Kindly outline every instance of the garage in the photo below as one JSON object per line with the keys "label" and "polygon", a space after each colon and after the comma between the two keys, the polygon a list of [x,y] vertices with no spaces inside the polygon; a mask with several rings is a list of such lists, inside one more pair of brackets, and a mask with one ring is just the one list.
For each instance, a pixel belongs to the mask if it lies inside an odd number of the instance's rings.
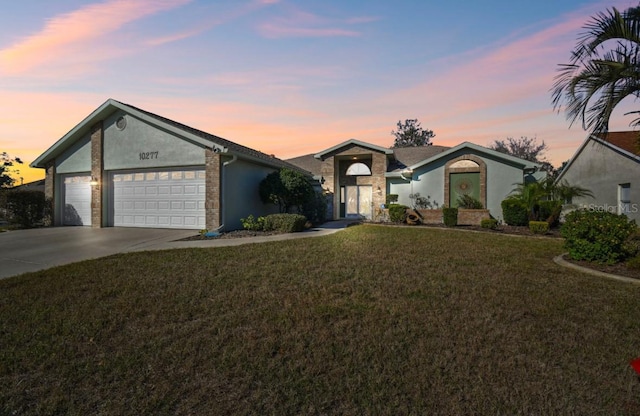
{"label": "garage", "polygon": [[65,176],[63,181],[64,191],[63,225],[70,225],[91,226],[91,188],[90,183],[91,177],[88,175],[78,175],[74,176]]}
{"label": "garage", "polygon": [[111,173],[111,181],[113,185],[113,203],[112,212],[113,226],[156,228],[205,229],[205,169],[172,170],[120,172]]}

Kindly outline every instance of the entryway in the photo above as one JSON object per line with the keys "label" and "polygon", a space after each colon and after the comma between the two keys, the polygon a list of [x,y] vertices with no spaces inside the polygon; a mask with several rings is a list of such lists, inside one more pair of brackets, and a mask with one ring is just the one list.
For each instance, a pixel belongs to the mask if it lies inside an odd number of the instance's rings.
{"label": "entryway", "polygon": [[341,206],[344,210],[343,216],[346,218],[361,218],[372,219],[372,185],[359,185],[357,186],[347,186],[341,187]]}

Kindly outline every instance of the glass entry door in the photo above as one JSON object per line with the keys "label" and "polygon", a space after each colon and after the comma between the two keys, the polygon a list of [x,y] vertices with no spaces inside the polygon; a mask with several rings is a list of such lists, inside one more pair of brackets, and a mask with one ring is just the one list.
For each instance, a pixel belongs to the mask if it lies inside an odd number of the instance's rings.
{"label": "glass entry door", "polygon": [[359,186],[345,186],[345,215],[347,218],[352,217],[364,218],[371,219],[372,207],[372,185],[361,185]]}

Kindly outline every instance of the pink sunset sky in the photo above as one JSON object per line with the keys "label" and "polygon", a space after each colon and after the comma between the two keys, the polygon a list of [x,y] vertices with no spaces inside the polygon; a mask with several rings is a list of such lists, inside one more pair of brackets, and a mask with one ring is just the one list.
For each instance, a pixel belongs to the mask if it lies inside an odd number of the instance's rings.
{"label": "pink sunset sky", "polygon": [[[63,0],[35,6],[26,2],[12,2],[4,11],[0,28],[0,150],[30,163],[108,98],[112,98],[284,159],[320,151],[352,137],[386,147],[394,142],[390,133],[400,119],[415,118],[436,134],[433,144],[454,146],[465,140],[485,146],[500,138],[528,136],[548,144],[547,158],[556,166],[571,156],[587,135],[579,124],[570,128],[564,116],[553,111],[550,90],[559,63],[567,62],[577,37],[589,17],[609,7],[624,9],[638,4],[630,1],[565,1],[556,3],[494,0],[456,8],[445,2],[427,1],[368,2],[261,0],[237,1],[157,0],[109,0],[98,2]],[[636,108],[631,99],[619,108],[611,121],[611,130],[627,130],[631,119],[623,114]],[[18,176],[27,182],[44,177],[44,171],[21,166]]]}

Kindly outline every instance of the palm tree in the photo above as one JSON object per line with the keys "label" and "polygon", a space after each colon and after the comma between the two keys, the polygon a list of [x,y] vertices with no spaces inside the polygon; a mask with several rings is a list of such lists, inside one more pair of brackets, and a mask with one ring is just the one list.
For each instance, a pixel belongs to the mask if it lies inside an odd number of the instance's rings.
{"label": "palm tree", "polygon": [[[584,31],[579,37],[568,64],[560,64],[559,73],[556,77],[552,91],[554,109],[559,110],[565,104],[567,117],[572,125],[576,120],[581,119],[583,128],[594,133],[607,133],[609,118],[617,105],[627,96],[640,97],[640,6],[629,8],[621,13],[615,8],[597,14],[583,27]],[[634,126],[640,125],[640,116],[630,124]],[[627,114],[640,114],[639,110]]]}

